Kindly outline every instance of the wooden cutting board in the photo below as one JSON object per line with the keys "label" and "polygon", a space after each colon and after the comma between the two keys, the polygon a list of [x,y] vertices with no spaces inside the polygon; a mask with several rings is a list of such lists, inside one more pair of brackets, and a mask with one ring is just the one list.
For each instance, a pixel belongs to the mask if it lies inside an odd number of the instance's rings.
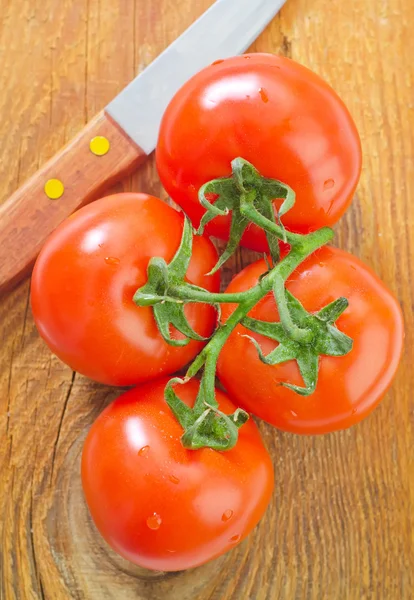
{"label": "wooden cutting board", "polygon": [[[414,167],[413,0],[290,0],[252,50],[281,53],[304,63],[329,81],[344,99],[356,121],[363,141],[364,168],[355,203],[337,228],[337,245],[352,251],[374,268],[399,297],[405,312],[407,331],[405,356],[396,381],[381,406],[368,420],[348,431],[322,437],[297,437],[260,425],[275,462],[276,488],[272,505],[253,535],[234,551],[201,568],[179,574],[150,573],[126,563],[109,550],[94,529],[87,513],[80,488],[79,463],[83,439],[94,418],[119,392],[77,376],[51,355],[36,333],[29,304],[29,281],[0,301],[0,599],[229,600],[411,600],[414,596],[414,449],[413,362]],[[1,202],[96,113],[213,2],[208,0],[0,0],[0,198]],[[151,159],[138,173],[115,189],[144,191],[164,196]],[[244,251],[224,271],[225,280],[250,259]]]}

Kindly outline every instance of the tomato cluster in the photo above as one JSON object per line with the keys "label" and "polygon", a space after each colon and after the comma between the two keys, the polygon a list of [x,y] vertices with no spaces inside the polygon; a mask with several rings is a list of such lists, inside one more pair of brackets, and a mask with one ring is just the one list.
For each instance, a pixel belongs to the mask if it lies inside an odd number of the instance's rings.
{"label": "tomato cluster", "polygon": [[[273,492],[273,465],[256,426],[246,411],[287,432],[311,434],[330,432],[353,425],[370,413],[383,397],[396,372],[402,348],[403,326],[399,304],[375,274],[354,256],[324,244],[330,239],[327,227],[335,223],[348,207],[359,178],[361,166],[360,139],[348,110],[332,89],[315,74],[288,59],[256,53],[221,61],[200,72],[181,89],[170,104],[162,120],[156,157],[160,179],[173,200],[182,208],[195,227],[228,240],[226,259],[240,242],[248,248],[271,253],[271,258],[253,263],[236,275],[223,295],[219,293],[220,278],[215,247],[205,234],[193,236],[183,215],[154,196],[132,193],[107,197],[79,210],[56,230],[42,249],[32,276],[31,301],[37,328],[51,350],[73,369],[106,385],[138,385],[107,406],[89,431],[82,456],[82,483],[93,521],[107,542],[128,560],[151,569],[178,570],[197,566],[231,549],[248,535],[263,515]],[[194,360],[183,383],[170,377]],[[280,260],[277,240],[288,242]],[[216,373],[227,393],[213,387]],[[201,383],[193,378],[204,367]]]}

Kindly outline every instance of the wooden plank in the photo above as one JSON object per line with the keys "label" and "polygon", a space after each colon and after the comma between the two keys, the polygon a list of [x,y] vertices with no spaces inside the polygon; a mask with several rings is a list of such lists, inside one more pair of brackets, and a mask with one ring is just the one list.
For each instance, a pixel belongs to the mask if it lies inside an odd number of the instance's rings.
{"label": "wooden plank", "polygon": [[[412,366],[414,360],[412,267],[414,256],[414,140],[413,37],[410,25],[414,18],[414,6],[411,0],[349,0],[343,3],[326,0],[288,0],[283,11],[255,44],[253,50],[281,52],[315,69],[333,85],[352,111],[362,136],[365,168],[354,204],[338,227],[337,243],[369,263],[398,295],[404,308],[407,331],[405,356],[397,380],[379,409],[366,421],[349,431],[317,438],[300,438],[260,425],[275,461],[276,491],[267,515],[249,539],[229,554],[199,569],[179,574],[152,574],[127,564],[108,549],[90,523],[80,488],[79,461],[83,438],[90,423],[118,391],[95,384],[73,373],[49,353],[35,331],[28,301],[28,281],[0,301],[0,541],[0,599],[13,600],[18,598],[147,600],[168,599],[230,600],[411,599],[414,594],[414,557],[413,526],[414,514]],[[211,4],[213,0],[152,0],[77,0],[22,0],[18,2],[0,0],[0,141],[0,197],[2,201],[110,100],[127,82]],[[136,174],[117,187],[164,195],[151,160]],[[225,271],[225,279],[249,260],[250,254],[243,251]]]}

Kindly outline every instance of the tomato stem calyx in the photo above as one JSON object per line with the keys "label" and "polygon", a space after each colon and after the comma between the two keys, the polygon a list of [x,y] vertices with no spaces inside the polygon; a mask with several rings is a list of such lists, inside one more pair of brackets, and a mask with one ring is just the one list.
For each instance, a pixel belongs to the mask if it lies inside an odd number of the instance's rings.
{"label": "tomato stem calyx", "polygon": [[[216,217],[226,215],[231,212],[231,221],[229,241],[218,262],[211,272],[216,272],[232,255],[237,248],[248,225],[252,222],[265,230],[270,251],[274,263],[278,262],[280,257],[279,248],[279,239],[290,244],[296,241],[299,236],[285,230],[280,218],[292,208],[295,202],[295,193],[289,186],[277,180],[264,178],[251,163],[240,157],[233,160],[231,164],[233,174],[229,177],[213,180],[202,186],[199,191],[199,199],[206,212],[202,218],[197,233],[202,234],[207,223]],[[283,199],[282,203],[275,216],[273,204],[273,199]],[[214,204],[209,200],[215,198]]]}
{"label": "tomato stem calyx", "polygon": [[296,360],[305,385],[304,387],[282,382],[281,385],[290,389],[302,396],[308,396],[314,392],[317,384],[319,367],[319,356],[323,355],[340,357],[348,354],[352,349],[353,343],[352,339],[336,328],[335,322],[348,306],[348,301],[344,298],[339,298],[328,305],[315,314],[308,313],[297,299],[288,290],[282,289],[288,311],[294,327],[303,334],[309,334],[307,338],[303,335],[296,337],[292,336],[292,331],[281,322],[265,322],[247,317],[242,320],[242,324],[251,331],[278,342],[278,346],[265,357],[258,342],[252,336],[247,336],[255,346],[262,362],[269,365],[275,365],[291,360]]}
{"label": "tomato stem calyx", "polygon": [[[155,257],[151,258],[147,269],[148,279],[146,284],[135,292],[133,302],[139,306],[152,306],[155,318],[159,331],[166,342],[174,346],[185,346],[192,340],[201,341],[207,340],[195,332],[190,325],[184,313],[184,302],[179,298],[172,298],[168,292],[169,288],[179,284],[183,284],[192,253],[193,230],[190,222],[186,218],[184,222],[183,233],[180,245],[175,255],[168,265],[163,258]],[[172,326],[184,335],[184,339],[175,339],[171,337],[170,328]],[[196,291],[207,292],[201,288],[187,284],[187,288],[192,288]]]}
{"label": "tomato stem calyx", "polygon": [[186,383],[187,379],[183,380],[178,378],[171,379],[165,389],[166,402],[184,430],[181,440],[185,448],[194,450],[208,447],[218,451],[225,451],[231,449],[237,443],[238,435],[238,429],[248,420],[249,416],[244,410],[238,409],[231,415],[227,415],[220,411],[216,400],[213,387],[213,395],[206,399],[209,391],[206,381],[206,370],[200,382],[199,390],[193,409],[184,403],[175,392],[174,385]]}

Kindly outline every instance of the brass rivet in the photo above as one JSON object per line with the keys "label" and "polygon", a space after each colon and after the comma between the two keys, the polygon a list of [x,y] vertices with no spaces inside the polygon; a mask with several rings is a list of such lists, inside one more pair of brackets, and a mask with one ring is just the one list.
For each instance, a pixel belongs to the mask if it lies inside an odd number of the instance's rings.
{"label": "brass rivet", "polygon": [[45,183],[44,190],[47,196],[51,199],[59,199],[63,195],[64,191],[64,186],[62,182],[58,179],[50,179]]}
{"label": "brass rivet", "polygon": [[90,142],[90,148],[91,152],[97,156],[103,156],[109,151],[110,147],[110,142],[106,137],[102,136],[95,136]]}

